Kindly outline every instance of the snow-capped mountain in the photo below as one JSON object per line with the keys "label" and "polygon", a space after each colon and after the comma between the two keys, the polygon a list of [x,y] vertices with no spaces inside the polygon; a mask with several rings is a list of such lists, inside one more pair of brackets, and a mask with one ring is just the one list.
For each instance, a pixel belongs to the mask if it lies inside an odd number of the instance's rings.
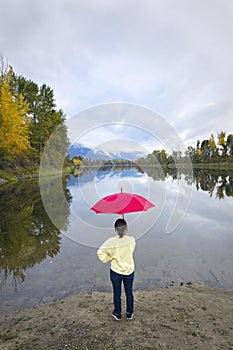
{"label": "snow-capped mountain", "polygon": [[81,156],[89,158],[94,160],[95,159],[102,159],[106,160],[119,159],[133,160],[132,161],[141,157],[144,157],[146,154],[142,152],[138,151],[132,152],[119,152],[116,150],[117,151],[113,153],[111,152],[107,153],[97,148],[93,150],[79,143],[75,144],[74,144],[69,147],[68,154],[71,160],[74,156]]}

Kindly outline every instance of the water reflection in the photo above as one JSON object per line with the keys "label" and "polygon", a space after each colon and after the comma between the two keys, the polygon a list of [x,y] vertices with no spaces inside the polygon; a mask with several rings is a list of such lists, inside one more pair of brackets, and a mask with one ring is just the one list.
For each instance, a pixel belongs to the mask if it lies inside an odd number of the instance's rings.
{"label": "water reflection", "polygon": [[[174,180],[180,181],[183,177],[185,181],[188,185],[196,184],[196,191],[200,190],[208,192],[211,198],[214,194],[217,199],[222,199],[226,196],[231,198],[233,195],[233,170],[207,169],[193,169],[193,174],[186,173],[184,168],[182,173],[175,168],[167,169],[153,167],[149,168],[144,168],[144,170],[138,167],[136,167],[138,173],[145,173],[155,181],[164,181],[170,177]],[[115,167],[114,168],[115,171],[120,171],[125,170],[125,168]],[[108,171],[112,170],[108,167]],[[105,172],[107,167],[104,167]]]}
{"label": "water reflection", "polygon": [[[52,258],[56,256],[60,250],[60,244],[61,236],[59,231],[52,223],[44,209],[39,190],[38,181],[28,181],[1,191],[0,192],[0,210],[1,214],[0,225],[0,284],[2,288],[6,283],[8,278],[11,276],[15,289],[19,283],[25,282],[25,272],[28,268],[32,268],[35,264],[39,264],[48,256]],[[56,178],[49,178],[46,183],[47,188],[50,193],[51,197],[56,196],[56,190],[57,182]],[[65,219],[63,215],[64,226],[67,226],[69,214],[67,211]],[[65,192],[68,203],[72,199],[67,188]],[[68,180],[64,180],[64,187],[67,181]]]}
{"label": "water reflection", "polygon": [[214,196],[218,199],[222,199],[226,196],[231,198],[233,195],[233,171],[226,170],[212,169],[193,169],[193,174],[185,173],[185,169],[182,173],[176,169],[165,169],[149,168],[144,171],[156,181],[164,181],[170,177],[174,180],[180,181],[183,177],[185,181],[189,185],[195,184],[197,191],[201,190],[209,193],[210,197]]}
{"label": "water reflection", "polygon": [[233,172],[231,172],[215,170],[210,171],[205,169],[196,169],[194,172],[196,187],[197,190],[200,190],[207,191],[212,198],[215,193],[216,198],[221,199],[222,199],[226,196],[228,197],[232,197],[233,195]]}
{"label": "water reflection", "polygon": [[[209,169],[193,169],[193,174],[190,174],[185,171],[185,169],[181,172],[174,168],[151,167],[143,168],[139,167],[135,164],[128,167],[115,166],[107,163],[99,168],[97,167],[94,172],[92,171],[92,181],[95,177],[99,178],[103,178],[111,173],[117,174],[121,174],[122,177],[127,176],[131,176],[134,178],[143,174],[146,174],[155,181],[164,181],[170,178],[178,181],[183,178],[188,185],[195,184],[197,192],[199,190],[208,192],[211,198],[214,194],[217,199],[222,199],[226,196],[231,198],[233,195],[233,170]],[[80,177],[89,173],[90,173],[90,169],[87,167],[83,167],[81,174],[79,171],[75,171],[73,175],[75,177]]]}
{"label": "water reflection", "polygon": [[152,214],[150,211],[133,213],[127,214],[127,221],[129,226],[136,225],[143,221],[144,223],[140,230],[135,231],[135,237],[136,239],[144,235],[154,224],[160,216],[165,198],[165,184],[160,182],[156,182],[149,178],[145,173],[139,172],[134,168],[124,168],[123,172],[120,168],[112,168],[109,170],[101,168],[101,171],[93,170],[90,172],[83,172],[81,176],[77,177],[71,177],[68,185],[73,198],[71,206],[70,224],[67,230],[64,231],[65,235],[74,241],[89,247],[98,248],[102,243],[103,239],[107,239],[112,229],[113,222],[120,215],[116,214],[103,214],[98,215],[89,209],[101,198],[112,193],[119,192],[122,187],[123,192],[138,193],[152,202],[156,204],[156,208],[152,208]]}
{"label": "water reflection", "polygon": [[[233,173],[215,170],[209,171],[202,169],[194,170],[193,175],[178,172],[174,169],[164,170],[152,167],[147,169],[119,168],[85,171],[77,177],[71,176],[64,180],[64,190],[69,207],[63,208],[57,197],[58,180],[54,178],[46,178],[43,185],[51,199],[51,207],[56,203],[55,213],[60,212],[60,227],[71,230],[77,242],[86,242],[85,246],[75,243],[61,234],[48,217],[42,203],[38,183],[32,180],[0,191],[0,264],[2,289],[0,297],[1,310],[13,310],[36,305],[41,302],[49,302],[67,295],[84,290],[99,290],[110,291],[107,277],[108,273],[99,262],[96,256],[96,249],[91,248],[99,245],[114,232],[112,226],[115,219],[114,215],[97,215],[90,210],[90,206],[97,201],[97,193],[101,198],[108,191],[115,192],[122,186],[126,192],[134,191],[146,197],[149,187],[152,200],[157,207],[153,210],[137,214],[127,214],[130,232],[138,241],[135,257],[137,268],[136,289],[146,289],[157,285],[164,286],[171,280],[182,281],[197,279],[227,289],[233,289],[232,270],[232,259],[233,239],[232,235],[233,181]],[[165,226],[175,202],[177,185],[181,180],[193,188],[192,200],[184,219],[173,235],[166,235]],[[156,220],[156,224],[142,237],[142,233],[147,225]],[[13,280],[13,287],[18,287],[16,294],[11,284]],[[80,220],[76,221],[75,214]],[[96,191],[93,191],[93,182]],[[160,205],[164,202],[164,208]]]}

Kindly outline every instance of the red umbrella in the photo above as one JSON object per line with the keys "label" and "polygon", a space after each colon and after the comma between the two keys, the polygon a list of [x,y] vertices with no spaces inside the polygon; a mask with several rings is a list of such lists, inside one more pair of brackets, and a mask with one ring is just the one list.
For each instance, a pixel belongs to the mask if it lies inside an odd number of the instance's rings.
{"label": "red umbrella", "polygon": [[98,201],[91,209],[97,213],[103,213],[122,214],[133,212],[145,211],[155,206],[153,204],[145,198],[139,195],[131,193],[123,193],[121,188],[121,192],[107,196]]}

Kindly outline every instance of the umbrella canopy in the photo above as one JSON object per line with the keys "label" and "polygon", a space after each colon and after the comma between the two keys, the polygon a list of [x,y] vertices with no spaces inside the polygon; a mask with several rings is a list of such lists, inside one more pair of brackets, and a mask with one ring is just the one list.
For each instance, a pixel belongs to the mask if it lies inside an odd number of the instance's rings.
{"label": "umbrella canopy", "polygon": [[155,206],[153,204],[145,198],[139,195],[131,193],[126,193],[121,191],[121,192],[107,196],[98,201],[91,209],[97,213],[103,213],[122,214],[122,215],[127,213],[145,211]]}

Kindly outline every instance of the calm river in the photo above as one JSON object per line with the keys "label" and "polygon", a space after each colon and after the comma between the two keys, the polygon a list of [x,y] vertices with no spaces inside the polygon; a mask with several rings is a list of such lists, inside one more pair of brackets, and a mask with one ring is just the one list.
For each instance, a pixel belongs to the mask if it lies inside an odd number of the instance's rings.
{"label": "calm river", "polygon": [[112,291],[109,279],[109,265],[105,265],[98,261],[96,253],[99,245],[107,238],[115,234],[113,228],[114,221],[120,216],[111,214],[96,214],[89,208],[100,198],[119,191],[134,192],[146,197],[156,205],[147,212],[126,214],[125,218],[129,226],[129,234],[135,236],[137,243],[135,254],[136,273],[135,278],[135,289],[148,289],[158,286],[164,287],[172,281],[176,284],[194,280],[204,281],[214,286],[227,290],[233,290],[233,174],[215,171],[197,170],[192,175],[160,172],[152,169],[143,172],[136,169],[102,169],[87,172],[78,177],[70,176],[64,179],[64,193],[68,205],[64,207],[57,197],[58,186],[56,178],[48,180],[45,185],[51,208],[56,208],[56,213],[62,222],[63,230],[58,230],[47,214],[42,202],[38,181],[26,181],[14,186],[0,189],[0,314],[54,301],[81,291]]}

